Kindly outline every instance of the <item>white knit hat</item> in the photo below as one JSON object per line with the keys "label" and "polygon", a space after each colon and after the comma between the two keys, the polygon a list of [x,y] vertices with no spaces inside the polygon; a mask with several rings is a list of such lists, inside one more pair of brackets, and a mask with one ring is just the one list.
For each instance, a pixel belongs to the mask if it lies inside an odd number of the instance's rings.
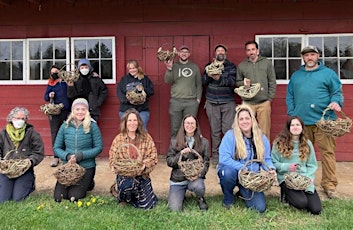
{"label": "white knit hat", "polygon": [[74,100],[72,104],[72,108],[76,107],[75,106],[80,104],[86,106],[88,110],[89,106],[89,105],[86,99],[84,98],[78,98]]}

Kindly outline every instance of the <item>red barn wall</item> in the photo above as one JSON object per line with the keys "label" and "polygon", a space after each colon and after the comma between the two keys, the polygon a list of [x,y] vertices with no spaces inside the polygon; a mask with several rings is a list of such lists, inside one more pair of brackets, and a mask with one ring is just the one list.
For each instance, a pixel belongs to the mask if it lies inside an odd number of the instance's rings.
{"label": "red barn wall", "polygon": [[[155,93],[150,102],[151,116],[149,126],[149,130],[157,145],[159,154],[166,154],[169,143],[169,117],[168,112],[170,93],[170,87],[164,83],[165,65],[156,60],[156,49],[164,44],[179,46],[184,43],[190,46],[192,51],[191,59],[198,64],[202,72],[204,65],[214,56],[213,48],[218,42],[228,45],[228,59],[237,64],[245,58],[244,43],[260,34],[288,34],[353,33],[353,5],[352,1],[312,0],[224,0],[206,1],[181,0],[170,2],[160,0],[144,1],[132,0],[128,1],[90,0],[64,1],[52,0],[32,1],[16,0],[14,1],[0,1],[0,39],[70,37],[116,36],[116,53],[117,83],[126,72],[125,65],[128,59],[137,59],[155,86]],[[0,125],[4,125],[8,111],[15,106],[25,106],[31,111],[30,121],[41,134],[45,142],[46,155],[52,155],[48,120],[39,110],[39,106],[44,103],[43,96],[45,85],[0,85]],[[118,114],[119,104],[116,94],[116,84],[110,84],[108,98],[102,108],[102,114],[99,125],[103,134],[104,146],[102,156],[106,156],[114,136],[118,133],[119,121]],[[281,130],[286,118],[285,94],[287,85],[278,85],[276,97],[272,105],[272,121],[271,140]],[[349,146],[353,138],[352,133],[338,139],[336,155],[339,161],[353,161],[353,149]],[[352,96],[352,85],[348,84],[343,86],[345,99],[344,112],[353,118]],[[210,131],[207,117],[203,108],[204,98],[199,109],[199,118],[204,135],[210,139]]]}

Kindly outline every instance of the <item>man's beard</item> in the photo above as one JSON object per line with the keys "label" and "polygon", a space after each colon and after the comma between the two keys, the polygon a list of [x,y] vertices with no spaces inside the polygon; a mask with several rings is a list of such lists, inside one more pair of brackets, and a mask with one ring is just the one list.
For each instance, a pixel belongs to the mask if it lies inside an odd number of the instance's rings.
{"label": "man's beard", "polygon": [[224,54],[219,54],[216,56],[216,60],[219,61],[224,61],[226,59],[226,55]]}

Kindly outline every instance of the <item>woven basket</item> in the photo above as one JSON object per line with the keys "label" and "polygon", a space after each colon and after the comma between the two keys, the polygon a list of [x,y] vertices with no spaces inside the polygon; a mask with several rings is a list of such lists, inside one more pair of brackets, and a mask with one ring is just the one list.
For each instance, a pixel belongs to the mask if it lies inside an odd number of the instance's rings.
{"label": "woven basket", "polygon": [[242,86],[239,87],[234,89],[235,94],[236,93],[243,98],[245,98],[250,99],[256,96],[256,95],[259,91],[261,87],[261,84],[259,83],[254,83],[253,85],[252,83],[250,87]]}
{"label": "woven basket", "polygon": [[56,115],[60,114],[62,109],[64,106],[64,104],[62,103],[58,104],[54,104],[53,100],[54,99],[50,98],[50,103],[44,104],[40,106],[40,109],[44,114],[49,116]]}
{"label": "woven basket", "polygon": [[218,62],[215,58],[210,64],[205,67],[205,70],[208,75],[220,75],[224,69],[224,67],[223,62]]}
{"label": "woven basket", "polygon": [[[73,82],[77,81],[80,75],[79,71],[76,65],[74,64],[66,64],[59,70],[58,75],[60,78],[66,82]],[[69,66],[70,70],[66,70],[66,66]]]}
{"label": "woven basket", "polygon": [[196,151],[192,149],[191,148],[191,152],[197,158],[192,160],[188,159],[184,161],[182,159],[183,153],[182,155],[181,153],[178,161],[178,165],[181,171],[187,179],[195,177],[200,175],[200,174],[204,168],[204,162],[202,156]]}
{"label": "woven basket", "polygon": [[76,163],[73,163],[73,162],[69,160],[68,163],[65,164],[59,167],[53,174],[60,184],[64,185],[65,186],[69,186],[77,184],[82,178],[85,172],[85,169],[81,166]]}
{"label": "woven basket", "polygon": [[[113,162],[112,166],[113,168],[113,172],[119,175],[129,177],[134,177],[138,176],[141,170],[142,165],[143,165],[141,153],[135,145],[129,143],[125,143],[125,144],[120,145],[116,151],[113,157]],[[130,151],[132,151],[131,147],[132,148],[138,153],[137,159],[132,159],[130,156]],[[123,156],[123,158],[120,157]]]}
{"label": "woven basket", "polygon": [[239,183],[245,188],[255,192],[261,192],[270,189],[273,183],[275,182],[276,178],[275,174],[262,170],[259,172],[254,172],[250,171],[247,169],[247,165],[253,162],[257,162],[262,164],[266,166],[269,170],[269,166],[264,161],[253,159],[255,160],[250,160],[245,163],[243,167],[238,173],[238,175]]}
{"label": "woven basket", "polygon": [[[284,179],[287,187],[294,190],[304,190],[309,187],[311,183],[311,179],[310,178],[300,174],[300,173],[295,172],[292,172],[284,174]],[[300,168],[300,165],[298,165],[296,166]]]}
{"label": "woven basket", "polygon": [[145,103],[147,95],[145,91],[143,90],[140,92],[136,92],[136,90],[131,90],[126,93],[126,97],[131,104],[136,105],[140,105],[144,103]]}
{"label": "woven basket", "polygon": [[347,117],[343,111],[340,111],[340,113],[343,118],[338,118],[335,120],[325,120],[325,113],[331,108],[326,108],[323,112],[321,119],[316,123],[317,127],[319,127],[322,131],[328,135],[335,137],[340,137],[346,134],[347,133],[349,133],[352,125],[352,120],[348,117]]}
{"label": "woven basket", "polygon": [[178,52],[176,48],[174,47],[173,46],[173,51],[165,50],[162,49],[162,47],[160,47],[157,52],[157,58],[158,60],[163,62],[173,60],[177,54]]}
{"label": "woven basket", "polygon": [[0,169],[1,173],[5,175],[10,179],[16,178],[24,174],[31,166],[31,165],[30,161],[23,159],[11,159],[7,160],[0,160]]}

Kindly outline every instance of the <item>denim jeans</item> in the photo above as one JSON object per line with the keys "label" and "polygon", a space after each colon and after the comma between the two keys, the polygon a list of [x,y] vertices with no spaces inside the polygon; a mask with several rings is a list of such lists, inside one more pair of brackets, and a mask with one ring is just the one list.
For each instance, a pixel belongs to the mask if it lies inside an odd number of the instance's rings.
{"label": "denim jeans", "polygon": [[234,170],[227,166],[222,166],[218,168],[217,174],[220,180],[222,191],[224,195],[223,200],[223,204],[228,206],[234,204],[234,195],[233,191],[236,185],[237,187],[238,185],[240,194],[244,199],[247,208],[252,208],[260,212],[264,212],[266,209],[266,203],[265,196],[263,192],[254,192],[248,189],[246,189],[239,183],[238,178],[238,171],[234,171]]}
{"label": "denim jeans", "polygon": [[[148,111],[140,111],[139,113],[144,125],[144,127],[147,131],[147,127],[150,116],[150,112]],[[119,111],[119,117],[122,118],[124,114],[124,112]]]}
{"label": "denim jeans", "polygon": [[199,198],[204,197],[205,191],[205,186],[204,179],[200,178],[199,178],[194,181],[188,183],[184,185],[170,185],[170,187],[168,199],[168,205],[171,211],[182,211],[183,201],[185,197],[186,190],[188,190],[195,193],[196,197]]}

